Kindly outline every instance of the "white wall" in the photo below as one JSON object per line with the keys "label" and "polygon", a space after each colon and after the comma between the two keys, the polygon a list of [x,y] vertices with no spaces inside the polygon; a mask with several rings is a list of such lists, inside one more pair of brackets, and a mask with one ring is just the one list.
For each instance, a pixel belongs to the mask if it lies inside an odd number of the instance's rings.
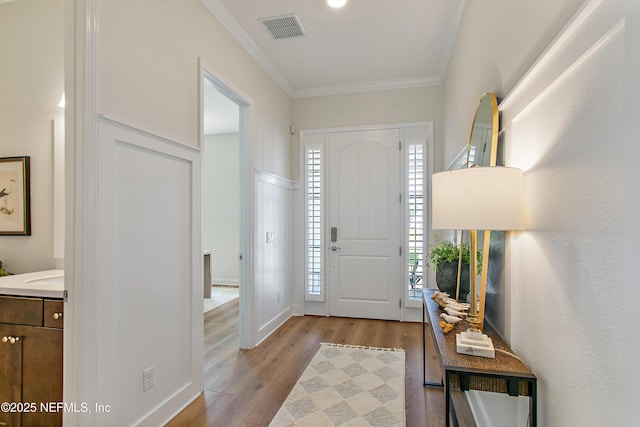
{"label": "white wall", "polygon": [[30,156],[31,166],[31,236],[0,236],[0,258],[9,272],[20,273],[51,269],[55,267],[53,250],[53,119],[64,115],[64,111],[57,105],[64,90],[63,0],[23,0],[0,4],[0,56],[2,60],[0,71],[0,157]]}
{"label": "white wall", "polygon": [[[97,415],[93,425],[101,426],[122,425],[159,425],[202,390],[202,354],[203,350],[201,204],[201,158],[199,150],[158,137],[120,123],[101,118],[98,122],[99,145],[98,156],[99,161],[96,200],[98,209],[95,250],[99,262],[96,268],[96,301],[94,325],[97,331],[95,371],[97,391],[96,401],[110,405],[111,411]],[[153,388],[143,390],[143,371],[153,369]]]}
{"label": "white wall", "polygon": [[559,0],[523,1],[488,0],[483,2],[467,1],[445,78],[443,98],[444,112],[444,150],[436,156],[442,155],[442,165],[448,165],[468,142],[469,132],[479,99],[484,92],[491,91],[501,98],[507,94],[575,12],[583,0]]}
{"label": "white wall", "polygon": [[[191,214],[200,214],[200,176],[188,176],[187,170],[200,174],[200,88],[202,81],[200,62],[210,72],[242,93],[248,99],[251,125],[248,137],[251,150],[249,165],[280,176],[290,177],[289,134],[291,103],[287,96],[222,27],[200,1],[140,0],[68,0],[71,11],[75,11],[77,33],[71,34],[68,47],[80,46],[76,62],[67,62],[68,80],[74,89],[66,116],[76,119],[67,135],[74,154],[70,169],[68,223],[67,271],[70,281],[69,319],[65,315],[65,399],[72,401],[88,400],[113,405],[111,414],[65,414],[67,425],[160,425],[202,391],[202,269],[200,221],[184,220]],[[102,122],[143,136],[147,144],[161,146],[157,149],[135,148],[135,163],[119,148],[130,145],[127,137],[105,137]],[[155,366],[156,386],[149,392],[141,393],[143,367]],[[255,280],[256,305],[263,304],[276,291]],[[277,211],[290,209],[285,199],[271,199],[267,206]],[[258,271],[254,274],[272,274],[277,281],[281,272],[278,264],[265,264],[274,271]],[[259,330],[257,321],[250,324],[255,336],[270,333],[269,327]],[[119,188],[108,188],[109,172],[119,178]],[[117,154],[111,159],[100,154],[107,144]],[[113,271],[108,270],[101,256],[114,257]],[[171,164],[172,181],[162,174],[165,162]],[[127,193],[127,180],[134,180],[132,187],[139,195]],[[163,184],[171,192],[163,199],[158,184]],[[169,233],[163,233],[158,220],[166,219]],[[253,256],[260,257],[262,248],[248,248]],[[118,203],[111,208],[102,205],[112,198]],[[180,205],[169,206],[173,193]],[[182,161],[172,150],[187,153]],[[286,259],[283,254],[270,252],[270,256]],[[132,218],[140,222],[140,228],[132,227]],[[141,211],[149,216],[149,222],[139,217]],[[101,123],[95,135],[92,128],[95,122]],[[107,375],[111,369],[117,369],[117,375]],[[193,149],[198,158],[188,158]],[[144,233],[149,233],[149,239],[139,238]]]}
{"label": "white wall", "polygon": [[[640,218],[640,187],[636,183],[640,181],[640,170],[634,160],[640,157],[640,122],[637,117],[640,110],[640,81],[637,77],[640,73],[640,2],[629,0],[623,2],[626,25],[625,32],[627,36],[625,41],[626,49],[625,62],[623,74],[624,97],[623,110],[623,142],[624,174],[623,178],[624,198],[623,206],[625,231],[624,240],[624,261],[623,327],[622,333],[625,338],[632,336],[637,329],[637,303],[640,299],[640,286],[637,286],[637,265],[640,254],[640,249],[637,243],[640,239],[640,229],[637,225],[637,218]],[[623,381],[624,391],[622,400],[623,408],[623,426],[630,427],[637,425],[637,405],[639,394],[637,386],[640,382],[640,372],[637,368],[637,353],[632,340],[624,343],[623,370],[625,374]]]}
{"label": "white wall", "polygon": [[[454,141],[463,123],[450,106],[454,104],[474,104],[479,92],[494,91],[506,98],[500,106],[505,134],[505,160],[507,165],[522,167],[525,172],[527,211],[527,231],[507,237],[507,296],[505,338],[537,375],[539,396],[538,423],[544,426],[567,425],[623,425],[622,397],[632,390],[625,389],[623,355],[630,350],[624,346],[622,324],[616,318],[625,289],[625,245],[623,171],[628,170],[623,141],[634,134],[624,133],[625,91],[637,66],[624,74],[625,63],[632,50],[626,45],[630,26],[625,23],[623,1],[587,1],[578,16],[537,62],[541,40],[551,41],[560,31],[555,17],[572,15],[583,2],[569,1],[530,2],[530,7],[503,0],[480,4],[468,2],[461,28],[465,29],[458,39],[445,86],[445,134],[446,154],[452,156],[459,150]],[[513,410],[513,419],[502,423],[505,407],[480,398],[480,405],[487,415],[479,425],[515,425],[514,420],[523,415],[522,410]],[[504,23],[493,31],[486,29],[487,16],[501,16]],[[520,66],[536,62],[528,71]],[[471,54],[481,49],[484,55]]]}
{"label": "white wall", "polygon": [[240,253],[239,240],[239,173],[239,134],[206,135],[204,143],[203,158],[204,181],[203,185],[204,199],[203,237],[205,250],[211,251],[211,267],[213,283],[239,285],[239,264],[238,257]]}
{"label": "white wall", "polygon": [[[615,299],[598,302],[596,311],[593,306],[593,294],[623,295],[623,159],[622,108],[625,27],[618,2],[610,0],[580,22],[574,34],[563,36],[555,49],[544,57],[549,59],[536,68],[504,107],[503,115],[507,132],[508,162],[525,170],[525,188],[528,206],[527,231],[512,240],[511,339],[515,348],[527,357],[532,368],[540,378],[539,392],[544,398],[539,414],[544,424],[621,425],[622,406],[617,396],[623,395],[622,372],[623,338],[619,325],[611,324],[610,318],[620,307]],[[552,404],[565,396],[567,383],[575,385],[571,405],[561,406]],[[598,388],[591,387],[593,378],[598,378]]]}
{"label": "white wall", "polygon": [[100,78],[98,82],[99,112],[118,121],[122,117],[142,128],[170,139],[194,146],[199,145],[198,108],[198,57],[224,80],[229,82],[253,100],[256,106],[253,127],[254,166],[286,178],[290,177],[289,128],[291,117],[291,100],[255,62],[199,0],[191,0],[178,2],[145,0],[100,1],[99,14],[98,66]]}
{"label": "white wall", "polygon": [[[442,138],[442,88],[438,86],[421,87],[361,93],[293,99],[293,120],[298,130],[320,129],[341,127],[430,121],[434,122],[436,149],[438,153]],[[292,137],[292,172],[294,179],[299,179],[300,166],[299,149],[299,132]]]}
{"label": "white wall", "polygon": [[291,222],[292,210],[292,182],[275,175],[256,170],[255,176],[254,245],[255,253],[254,257],[256,298],[255,317],[258,328],[257,341],[260,342],[292,315],[292,232]]}

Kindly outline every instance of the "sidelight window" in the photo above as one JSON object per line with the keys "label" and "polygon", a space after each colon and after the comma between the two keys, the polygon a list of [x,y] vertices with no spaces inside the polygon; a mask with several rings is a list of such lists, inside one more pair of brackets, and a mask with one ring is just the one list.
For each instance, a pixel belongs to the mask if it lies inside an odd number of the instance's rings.
{"label": "sidelight window", "polygon": [[305,226],[306,234],[305,238],[306,256],[306,299],[313,301],[324,301],[323,256],[322,258],[323,239],[322,233],[323,227],[323,207],[322,146],[307,146],[305,169],[306,178],[305,199]]}
{"label": "sidelight window", "polygon": [[424,274],[424,228],[425,220],[424,216],[425,206],[425,147],[423,143],[411,143],[407,144],[406,164],[407,168],[407,180],[408,242],[408,266],[408,291],[410,300],[421,300],[421,294],[425,279]]}

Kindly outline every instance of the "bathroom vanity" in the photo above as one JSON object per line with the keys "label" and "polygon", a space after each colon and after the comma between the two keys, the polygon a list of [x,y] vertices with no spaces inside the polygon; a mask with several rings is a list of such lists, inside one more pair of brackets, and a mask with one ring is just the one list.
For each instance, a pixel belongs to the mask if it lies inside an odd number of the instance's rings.
{"label": "bathroom vanity", "polygon": [[49,271],[4,277],[0,277],[0,402],[3,406],[0,412],[0,426],[61,426],[63,406],[59,404],[62,400],[63,338],[64,290],[64,275],[62,270],[49,270]]}

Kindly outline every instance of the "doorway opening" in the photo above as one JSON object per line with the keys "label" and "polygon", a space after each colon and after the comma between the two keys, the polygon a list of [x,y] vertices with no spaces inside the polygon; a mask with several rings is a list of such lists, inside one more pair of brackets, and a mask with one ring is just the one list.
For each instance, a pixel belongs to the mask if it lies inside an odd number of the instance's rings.
{"label": "doorway opening", "polygon": [[[251,228],[251,180],[249,122],[251,103],[237,91],[203,68],[201,93],[202,101],[201,141],[203,172],[203,242],[205,253],[205,277],[210,271],[210,277],[205,279],[205,307],[214,305],[218,302],[233,299],[234,287],[239,298],[239,344],[241,348],[250,348],[254,346],[252,330],[252,287],[250,266]],[[207,288],[207,282],[211,282],[211,287]]]}
{"label": "doorway opening", "polygon": [[239,231],[239,174],[239,106],[216,89],[209,80],[205,78],[204,93],[203,142],[202,150],[203,160],[203,242],[205,253],[205,276],[204,303],[205,313],[232,299],[239,296]]}

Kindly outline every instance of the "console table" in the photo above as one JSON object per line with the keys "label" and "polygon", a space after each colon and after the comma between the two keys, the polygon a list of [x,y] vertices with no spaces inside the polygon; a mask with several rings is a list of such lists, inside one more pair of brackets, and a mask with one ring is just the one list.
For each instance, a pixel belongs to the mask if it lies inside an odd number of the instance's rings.
{"label": "console table", "polygon": [[[496,354],[494,359],[456,353],[456,334],[465,331],[468,326],[466,321],[458,322],[446,336],[439,325],[440,321],[440,314],[444,312],[439,305],[431,298],[435,289],[424,289],[422,319],[423,323],[423,378],[425,386],[445,388],[445,406],[446,426],[450,427],[450,414],[455,427],[458,423],[451,395],[451,389],[466,391],[471,389],[476,390],[505,393],[511,396],[529,396],[529,415],[531,427],[537,427],[537,378],[532,372],[513,352],[494,329],[485,321],[483,332],[492,339]],[[438,360],[442,371],[442,379],[441,383],[426,382],[426,328],[428,324],[430,330]]]}

